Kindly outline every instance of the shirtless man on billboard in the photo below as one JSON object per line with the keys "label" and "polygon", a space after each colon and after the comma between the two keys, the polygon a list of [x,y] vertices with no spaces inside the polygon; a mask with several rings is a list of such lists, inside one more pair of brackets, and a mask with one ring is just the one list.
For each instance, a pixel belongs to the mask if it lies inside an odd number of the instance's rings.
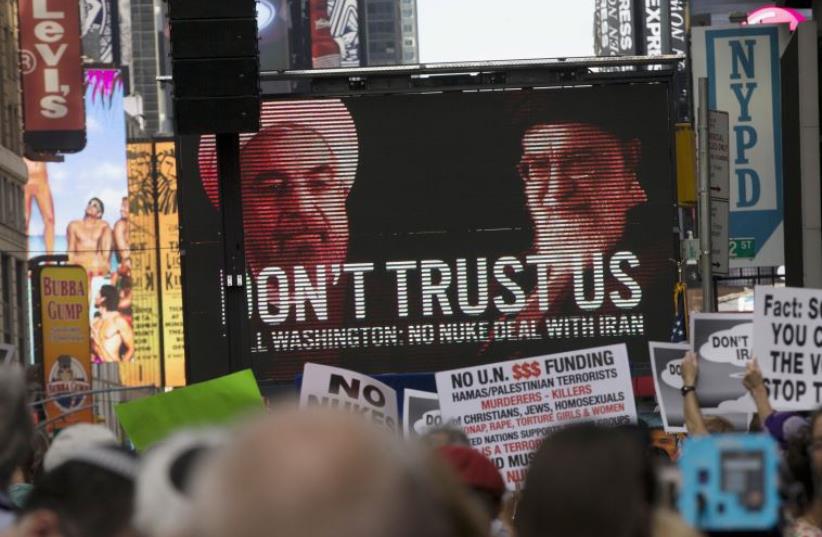
{"label": "shirtless man on billboard", "polygon": [[112,284],[116,284],[119,279],[125,276],[129,276],[131,268],[129,234],[128,228],[129,208],[128,197],[123,197],[121,203],[121,217],[115,224],[113,230],[113,234],[114,252],[117,258],[119,264],[117,273],[112,275]]}
{"label": "shirtless man on billboard", "polygon": [[32,202],[37,204],[43,223],[43,231],[46,253],[50,255],[54,253],[55,231],[54,226],[55,220],[53,199],[49,184],[46,162],[36,162],[25,159],[28,170],[28,178],[25,188],[25,222],[27,235],[32,212]]}
{"label": "shirtless man on billboard", "polygon": [[69,263],[77,264],[85,268],[90,279],[96,276],[103,276],[110,273],[110,260],[112,252],[112,231],[108,223],[102,219],[104,208],[103,202],[97,197],[90,199],[86,207],[84,217],[80,220],[74,220],[68,224],[66,234],[68,244],[67,249]]}
{"label": "shirtless man on billboard", "polygon": [[110,285],[103,285],[95,298],[95,305],[101,314],[93,323],[91,328],[92,338],[92,351],[104,362],[126,362],[132,359],[134,352],[134,335],[133,330],[127,321],[119,311],[119,293],[115,287]]}

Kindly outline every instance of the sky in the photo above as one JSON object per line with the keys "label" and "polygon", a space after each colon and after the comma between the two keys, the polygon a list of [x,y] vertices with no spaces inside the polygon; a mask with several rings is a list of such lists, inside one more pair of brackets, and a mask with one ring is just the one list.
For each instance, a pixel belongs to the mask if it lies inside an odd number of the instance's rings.
{"label": "sky", "polygon": [[594,0],[417,0],[418,20],[419,54],[421,63],[465,61],[593,56],[593,30]]}

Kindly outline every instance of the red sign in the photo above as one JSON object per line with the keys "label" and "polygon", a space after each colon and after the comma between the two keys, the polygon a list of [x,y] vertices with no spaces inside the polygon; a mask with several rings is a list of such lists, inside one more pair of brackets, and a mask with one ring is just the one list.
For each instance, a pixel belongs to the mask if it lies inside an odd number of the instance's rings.
{"label": "red sign", "polygon": [[19,7],[20,29],[20,59],[24,100],[24,119],[27,145],[38,151],[56,151],[71,152],[81,150],[85,144],[85,124],[84,91],[81,49],[79,3],[75,0],[20,0]]}
{"label": "red sign", "polygon": [[314,69],[333,68],[337,68],[341,66],[341,54],[340,47],[333,38],[331,32],[331,23],[329,19],[328,6],[328,0],[310,0],[310,7],[311,40],[312,52],[312,65]]}

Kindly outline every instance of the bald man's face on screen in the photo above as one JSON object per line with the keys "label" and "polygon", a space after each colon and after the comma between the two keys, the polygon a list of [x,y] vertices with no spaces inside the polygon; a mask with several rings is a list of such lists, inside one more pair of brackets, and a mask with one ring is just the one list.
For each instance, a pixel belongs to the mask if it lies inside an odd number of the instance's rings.
{"label": "bald man's face on screen", "polygon": [[345,259],[349,237],[346,201],[351,184],[340,177],[338,160],[325,138],[312,128],[297,123],[264,128],[241,149],[242,192],[245,214],[246,254],[249,265],[255,274],[269,266],[313,265],[342,263]]}
{"label": "bald man's face on screen", "polygon": [[627,220],[627,211],[648,199],[637,179],[636,172],[640,149],[638,140],[624,141],[595,125],[583,123],[545,123],[532,126],[526,132],[522,141],[523,152],[518,168],[525,185],[525,193],[535,232],[535,249],[541,253],[607,253],[613,250],[622,237]]}

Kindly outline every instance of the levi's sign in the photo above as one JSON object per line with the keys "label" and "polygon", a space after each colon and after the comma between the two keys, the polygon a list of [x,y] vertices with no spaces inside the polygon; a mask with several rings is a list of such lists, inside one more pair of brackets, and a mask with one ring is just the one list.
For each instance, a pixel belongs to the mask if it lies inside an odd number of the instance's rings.
{"label": "levi's sign", "polygon": [[25,136],[27,145],[36,151],[48,151],[73,152],[81,150],[85,144],[85,126],[84,91],[80,36],[79,5],[75,0],[20,0],[19,14],[20,22],[20,61],[23,87]]}

